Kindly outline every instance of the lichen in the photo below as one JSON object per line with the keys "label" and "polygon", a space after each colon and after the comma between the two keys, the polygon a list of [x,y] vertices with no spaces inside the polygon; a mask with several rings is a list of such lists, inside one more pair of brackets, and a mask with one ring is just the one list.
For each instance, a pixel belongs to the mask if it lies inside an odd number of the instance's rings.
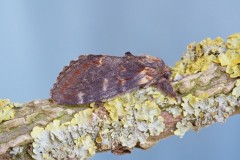
{"label": "lichen", "polygon": [[177,123],[176,126],[177,129],[174,131],[174,134],[180,137],[181,139],[187,131],[194,128],[193,127],[193,126],[191,122],[186,120],[187,119],[183,119],[182,121]]}
{"label": "lichen", "polygon": [[107,110],[109,112],[110,116],[113,121],[116,121],[120,118],[118,117],[122,117],[126,115],[127,113],[124,106],[124,102],[122,101],[120,97],[118,98],[117,98],[112,101],[110,101],[104,104],[104,106]]}
{"label": "lichen", "polygon": [[182,115],[183,110],[181,110],[183,109],[178,106],[172,106],[174,107],[170,107],[166,108],[166,111],[173,115],[174,119],[175,118]]}
{"label": "lichen", "polygon": [[178,136],[183,137],[186,132],[191,129],[196,130],[216,122],[224,122],[228,116],[232,114],[237,106],[239,106],[239,101],[238,101],[240,81],[237,81],[236,85],[232,92],[226,95],[220,94],[213,97],[203,94],[198,97],[191,94],[182,97],[181,103],[177,103],[174,99],[167,97],[154,87],[145,88],[122,95],[115,98],[106,100],[106,101],[102,107],[91,103],[91,108],[86,109],[75,114],[73,118],[70,121],[62,123],[58,120],[55,120],[44,128],[40,127],[35,127],[30,135],[34,138],[33,147],[33,158],[38,159],[68,159],[72,158],[87,159],[93,156],[96,151],[112,150],[119,149],[117,146],[121,146],[130,150],[138,144],[143,145],[145,144],[150,136],[156,136],[161,134],[165,128],[165,120],[161,115],[162,112],[169,112],[175,117],[181,117],[181,119],[176,125],[176,129],[172,132]]}
{"label": "lichen", "polygon": [[[114,143],[119,144],[125,147],[131,148],[135,146],[139,141],[141,144],[145,143],[147,138],[151,135],[159,135],[163,131],[165,127],[164,120],[161,116],[161,108],[167,104],[166,100],[171,103],[176,103],[176,101],[171,98],[165,96],[159,91],[155,87],[146,88],[130,93],[128,93],[108,101],[104,105],[109,114],[111,119],[108,123],[111,123],[114,127],[109,130],[108,125],[110,124],[105,124],[100,132],[101,141],[105,137],[110,137]],[[109,146],[109,140],[107,141],[101,144],[104,146]]]}
{"label": "lichen", "polygon": [[129,149],[133,148],[137,143],[144,144],[149,136],[155,136],[163,132],[165,128],[164,119],[161,115],[161,110],[172,104],[176,104],[176,100],[166,96],[157,89],[153,87],[148,87],[110,99],[106,100],[103,106],[98,106],[93,103],[89,109],[86,109],[75,114],[73,119],[67,122],[62,123],[58,120],[54,120],[53,122],[48,124],[45,128],[41,127],[36,127],[32,130],[31,135],[34,139],[33,146],[33,158],[38,159],[67,159],[75,157],[82,159],[87,159],[94,155],[97,150],[109,150],[107,149],[117,150],[119,145]]}
{"label": "lichen", "polygon": [[238,79],[236,83],[236,87],[233,89],[232,94],[237,97],[240,97],[240,80]]}
{"label": "lichen", "polygon": [[207,70],[212,63],[216,63],[226,67],[226,71],[230,76],[231,78],[235,78],[240,76],[240,54],[239,56],[240,50],[240,33],[236,33],[236,34],[231,35],[228,37],[226,43],[222,38],[218,37],[213,40],[209,38],[205,39],[198,43],[192,43],[187,46],[187,49],[184,55],[180,61],[176,63],[173,69],[173,74],[172,79],[177,80],[187,75]]}
{"label": "lichen", "polygon": [[[183,137],[184,133],[191,129],[197,130],[203,127],[207,126],[216,122],[223,122],[234,112],[236,108],[240,106],[240,102],[238,99],[240,95],[240,82],[238,79],[235,88],[228,94],[220,94],[213,97],[209,97],[203,96],[197,97],[190,94],[186,95],[187,96],[182,97],[181,110],[182,108],[182,120],[176,124],[176,129],[173,134]],[[168,109],[166,110],[172,113],[175,113]]]}
{"label": "lichen", "polygon": [[88,135],[80,137],[74,141],[75,143],[76,149],[81,150],[81,152],[76,156],[87,157],[91,157],[95,154],[96,148],[95,144],[91,137]]}
{"label": "lichen", "polygon": [[14,115],[15,113],[13,108],[15,107],[14,103],[10,102],[10,100],[6,99],[0,99],[0,123],[4,121],[6,121],[14,118]]}
{"label": "lichen", "polygon": [[[173,133],[182,137],[185,132],[190,129],[194,129],[197,130],[201,128],[209,125],[216,122],[224,122],[235,110],[240,104],[240,103],[237,98],[239,98],[233,94],[235,92],[233,92],[227,95],[223,94],[220,94],[214,97],[202,98],[196,97],[190,94],[182,98],[183,100],[182,104],[181,104],[183,112],[183,117],[181,122],[180,123],[179,121],[177,125],[176,124],[177,130]],[[193,122],[192,126],[188,124],[191,123]]]}
{"label": "lichen", "polygon": [[[87,159],[91,157],[95,154],[96,148],[94,141],[91,134],[86,130],[92,130],[92,132],[96,132],[94,128],[92,128],[90,123],[96,121],[92,121],[93,116],[90,108],[85,110],[80,112],[76,114],[72,121],[63,123],[61,124],[59,120],[55,120],[44,128],[36,126],[32,129],[31,135],[34,139],[33,146],[33,154],[34,152],[33,158],[41,160],[42,159],[70,159],[72,158]],[[83,122],[78,118],[82,118]],[[79,123],[76,124],[77,119]],[[91,113],[91,115],[88,114]]]}
{"label": "lichen", "polygon": [[15,146],[17,147],[13,147],[10,152],[10,154],[11,154],[15,156],[21,154],[23,151],[23,147],[21,146]]}
{"label": "lichen", "polygon": [[[184,76],[207,70],[214,63],[224,67],[227,74],[228,72],[230,78],[238,78],[240,75],[240,33],[239,33],[228,36],[226,43],[222,38],[219,37],[213,40],[208,38],[198,43],[192,43],[188,45],[187,50],[180,61],[176,63],[173,70],[172,80],[178,80],[184,77]],[[204,93],[197,97],[192,95],[193,94],[188,94],[182,97],[181,105],[174,108],[172,107],[168,108],[167,111],[173,114],[175,117],[180,114],[182,115],[182,120],[177,123],[174,133],[182,138],[185,132],[191,129],[197,130],[202,127],[207,126],[215,122],[224,122],[235,110],[240,104],[238,99],[240,96],[240,80],[237,80],[235,88],[231,92],[227,94],[219,94],[211,97]],[[205,81],[200,83],[206,83]]]}
{"label": "lichen", "polygon": [[[235,81],[231,84],[236,86],[225,93],[221,92],[213,96],[203,92],[197,96],[186,91],[184,95],[180,98],[178,102],[173,98],[167,96],[156,88],[152,87],[143,88],[109,99],[104,100],[104,105],[91,103],[89,108],[75,114],[73,118],[66,122],[62,122],[56,119],[45,127],[36,127],[32,130],[31,135],[34,139],[33,146],[33,158],[38,159],[71,159],[75,158],[82,159],[87,159],[91,157],[98,151],[110,150],[118,152],[123,148],[126,150],[130,150],[137,145],[144,146],[150,137],[159,136],[168,126],[168,119],[164,119],[164,112],[171,113],[173,118],[177,120],[175,127],[171,132],[176,135],[182,137],[189,130],[197,130],[216,122],[224,122],[235,110],[240,104],[238,99],[240,96],[240,80]],[[178,80],[187,75],[208,70],[213,63],[225,67],[226,73],[230,74],[225,78],[238,78],[240,75],[240,55],[240,34],[235,34],[228,37],[226,42],[221,38],[212,39],[208,38],[198,43],[192,43],[188,45],[187,50],[181,61],[177,62],[173,70],[172,79]],[[204,88],[213,79],[205,79],[197,78],[198,80],[194,80],[190,82],[192,86],[204,83]],[[184,86],[180,83],[176,85]]]}
{"label": "lichen", "polygon": [[240,33],[236,33],[231,35],[230,35],[227,40],[227,47],[230,49],[234,50],[239,53],[240,51]]}

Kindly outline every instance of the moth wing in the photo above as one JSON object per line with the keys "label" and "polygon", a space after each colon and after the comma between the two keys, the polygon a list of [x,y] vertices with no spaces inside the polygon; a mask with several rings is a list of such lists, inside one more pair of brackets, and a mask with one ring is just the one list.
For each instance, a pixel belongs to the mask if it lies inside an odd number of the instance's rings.
{"label": "moth wing", "polygon": [[84,97],[88,96],[86,90],[89,86],[92,81],[94,81],[94,77],[90,77],[88,72],[92,73],[96,67],[100,65],[99,63],[100,63],[101,56],[86,55],[82,55],[75,61],[71,61],[69,65],[64,67],[62,72],[60,72],[56,82],[51,90],[51,96],[54,101],[60,104],[67,104],[71,105],[76,104],[82,104],[85,102]]}
{"label": "moth wing", "polygon": [[156,74],[156,70],[152,68],[145,66],[140,60],[139,61],[140,57],[134,57],[136,56],[132,57],[130,58],[132,59],[128,59],[122,62],[121,66],[120,64],[117,80],[118,86],[120,86],[121,90],[121,92],[123,92],[137,88],[145,85],[151,82],[154,78]]}
{"label": "moth wing", "polygon": [[60,74],[51,92],[52,99],[60,104],[66,104],[70,105],[77,104],[83,104],[110,98],[120,93],[128,91],[136,88],[147,83],[153,79],[155,72],[156,71],[145,66],[139,61],[138,57],[133,56],[129,58],[130,57],[120,57],[97,55],[90,55],[86,56],[80,56],[78,60],[71,62],[70,66],[66,67]]}

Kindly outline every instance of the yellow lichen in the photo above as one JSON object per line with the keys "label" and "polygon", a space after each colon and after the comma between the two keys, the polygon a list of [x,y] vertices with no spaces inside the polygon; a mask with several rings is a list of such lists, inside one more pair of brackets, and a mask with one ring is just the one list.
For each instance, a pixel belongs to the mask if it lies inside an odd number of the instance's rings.
{"label": "yellow lichen", "polygon": [[[132,145],[136,144],[138,140],[142,143],[144,143],[147,137],[145,136],[148,135],[157,135],[165,129],[164,119],[160,116],[161,112],[160,107],[164,107],[167,103],[168,105],[172,104],[176,104],[176,100],[173,98],[167,97],[164,95],[157,89],[153,87],[149,87],[134,92],[125,94],[110,100],[105,103],[104,106],[109,113],[111,119],[114,126],[118,127],[120,123],[123,128],[122,129],[118,128],[124,133],[123,136],[118,139],[118,134],[116,135],[110,132],[112,130],[108,130],[111,134],[111,138],[116,138],[120,141],[123,146],[132,147]],[[134,127],[135,123],[137,124],[137,128],[145,133],[146,135],[142,134],[140,137],[134,134],[139,133],[131,131]],[[103,134],[101,130],[100,133],[101,137],[106,136],[107,132]],[[109,141],[106,141],[101,144],[104,145],[108,145]]]}
{"label": "yellow lichen", "polygon": [[183,121],[177,123],[176,126],[177,129],[174,131],[174,134],[180,137],[181,139],[187,131],[194,128],[193,127],[193,126],[191,122],[185,120],[181,120]]}
{"label": "yellow lichen", "polygon": [[90,108],[83,111],[78,112],[80,113],[75,114],[73,119],[71,120],[71,124],[74,125],[87,125],[87,124],[91,119],[92,113],[92,109]]}
{"label": "yellow lichen", "polygon": [[34,127],[31,133],[31,135],[33,138],[37,138],[44,130],[44,128],[37,126],[35,127]]}
{"label": "yellow lichen", "polygon": [[80,137],[74,141],[77,149],[83,149],[88,152],[84,153],[88,155],[80,155],[83,157],[91,157],[95,154],[97,147],[96,147],[94,142],[90,136],[89,135],[85,135],[87,136]]}
{"label": "yellow lichen", "polygon": [[239,54],[240,50],[240,33],[236,33],[231,35],[230,35],[227,40],[227,47],[230,49],[236,50]]}
{"label": "yellow lichen", "polygon": [[236,83],[236,87],[233,89],[232,94],[233,95],[237,97],[240,97],[240,80],[238,79]]}
{"label": "yellow lichen", "polygon": [[236,84],[235,84],[237,87],[240,86],[240,80],[239,78],[236,82]]}
{"label": "yellow lichen", "polygon": [[14,115],[15,113],[13,108],[15,107],[13,103],[8,100],[7,99],[3,100],[0,99],[0,124],[2,121],[6,121],[14,118]]}
{"label": "yellow lichen", "polygon": [[222,54],[221,53],[218,57],[221,65],[224,66],[229,66],[231,67],[236,65],[240,63],[240,54],[235,52],[232,50],[227,50],[226,53]]}
{"label": "yellow lichen", "polygon": [[[86,135],[87,129],[94,130],[94,128],[91,128],[89,123],[91,122],[93,108],[90,108],[75,114],[73,119],[71,121],[61,124],[60,120],[54,120],[50,123],[44,128],[36,126],[32,129],[31,135],[34,139],[33,146],[33,154],[34,152],[33,158],[38,159],[70,159],[74,158],[85,159],[90,158],[95,152],[96,148],[94,143],[90,135]],[[69,154],[69,150],[75,151]],[[95,121],[91,124],[98,123],[98,122]],[[74,141],[76,145],[72,145]],[[81,135],[78,134],[81,133]]]}
{"label": "yellow lichen", "polygon": [[46,126],[45,129],[46,130],[50,131],[57,130],[60,128],[60,121],[58,120],[54,120],[54,121]]}
{"label": "yellow lichen", "polygon": [[[77,113],[71,121],[61,124],[59,120],[55,120],[44,128],[35,127],[30,135],[34,138],[33,148],[34,156],[40,159],[39,157],[43,158],[54,159],[88,158],[95,154],[96,148],[94,141],[100,146],[102,150],[113,149],[115,144],[131,149],[137,144],[144,144],[150,136],[155,136],[161,134],[165,128],[164,118],[160,115],[164,111],[169,111],[175,118],[179,116],[182,120],[176,124],[176,129],[173,134],[182,137],[186,131],[193,129],[197,129],[215,122],[223,122],[234,110],[239,104],[237,99],[240,95],[240,81],[238,80],[231,94],[227,95],[220,94],[214,97],[210,97],[204,93],[197,97],[191,94],[182,97],[182,104],[177,103],[175,99],[167,96],[157,89],[153,87],[148,87],[124,94],[114,98],[106,100],[102,108],[97,109],[95,103],[91,103],[89,108]],[[239,46],[239,35],[229,36],[226,44],[220,37],[213,40],[209,38],[198,43],[193,43],[188,46],[185,54],[181,61],[177,62],[173,71],[173,78],[180,77],[185,75],[207,70],[209,66],[213,63],[226,67],[226,71],[232,78],[240,76],[239,70],[240,58],[238,54]],[[69,154],[69,150],[74,150],[74,153]]]}
{"label": "yellow lichen", "polygon": [[183,75],[185,74],[186,66],[186,64],[185,66],[183,61],[178,61],[177,63],[176,61],[174,68],[172,68],[174,74],[176,77],[176,74]]}
{"label": "yellow lichen", "polygon": [[217,61],[217,57],[213,55],[209,55],[208,57],[205,57],[206,59],[203,65],[202,66],[201,71],[204,71],[210,68],[208,67],[213,63],[211,62],[216,62]]}
{"label": "yellow lichen", "polygon": [[149,101],[147,101],[142,104],[135,104],[135,107],[137,111],[136,115],[136,119],[140,121],[144,120],[150,123],[154,121],[154,117],[159,116],[161,112],[161,111],[157,104],[153,102]]}
{"label": "yellow lichen", "polygon": [[209,56],[204,56],[200,57],[194,62],[189,62],[187,66],[186,72],[187,74],[196,73],[200,71],[204,71],[207,70],[214,60],[215,62],[217,58],[215,57],[217,56],[211,55]]}
{"label": "yellow lichen", "polygon": [[189,95],[185,96],[182,98],[183,102],[181,105],[183,108],[183,114],[184,116],[193,115],[198,116],[200,112],[200,108],[196,107],[195,103],[196,104],[199,100],[200,102],[200,98],[196,97],[191,94],[187,94]]}
{"label": "yellow lichen", "polygon": [[[194,96],[191,94],[185,95],[187,96],[182,97],[182,102],[181,104],[183,113],[182,120],[176,124],[176,128],[177,128],[174,132],[174,134],[179,136],[182,137],[187,130],[192,129],[197,130],[200,128],[204,126],[206,126],[216,122],[224,122],[235,110],[235,108],[239,106],[238,96],[239,98],[240,96],[240,80],[236,80],[236,86],[233,90],[232,93],[226,94],[228,95],[222,94],[220,94],[213,97],[209,97],[209,96],[204,94],[199,96]],[[179,109],[175,110],[168,108],[167,111],[171,112],[175,111],[179,111]],[[194,121],[194,125],[192,124]]]}
{"label": "yellow lichen", "polygon": [[98,143],[102,143],[102,137],[100,135],[96,137],[96,142]]}
{"label": "yellow lichen", "polygon": [[122,99],[119,97],[117,97],[117,98],[111,101],[105,103],[104,106],[107,110],[109,112],[110,116],[113,121],[117,121],[119,118],[120,117],[124,116],[127,113],[124,108]]}
{"label": "yellow lichen", "polygon": [[226,44],[223,39],[219,37],[213,40],[209,38],[205,39],[198,43],[192,43],[188,45],[187,50],[185,54],[180,61],[176,63],[174,69],[173,67],[173,71],[172,78],[176,80],[180,77],[198,72],[207,70],[212,63],[216,63],[222,66],[226,66],[226,72],[231,75],[230,76],[231,78],[235,78],[240,76],[240,41],[240,33],[235,33],[237,34],[230,35],[228,38]]}
{"label": "yellow lichen", "polygon": [[232,66],[227,66],[226,69],[226,73],[228,73],[229,74],[231,78],[235,78],[240,76],[240,66],[238,65],[233,66],[231,67]]}
{"label": "yellow lichen", "polygon": [[[54,120],[44,128],[39,127],[35,127],[30,135],[34,138],[33,146],[34,158],[39,159],[48,158],[61,159],[78,158],[82,159],[91,157],[95,152],[96,148],[94,141],[104,150],[114,148],[113,144],[118,144],[130,149],[134,147],[137,143],[144,144],[149,136],[155,136],[163,132],[165,128],[164,119],[161,115],[161,108],[164,108],[169,105],[176,104],[176,100],[165,95],[160,91],[153,87],[148,87],[125,94],[105,101],[103,108],[99,107],[92,103],[90,108],[86,109],[75,114],[73,119],[67,122],[62,123],[58,120]],[[74,150],[74,153],[68,154],[69,150]]]}

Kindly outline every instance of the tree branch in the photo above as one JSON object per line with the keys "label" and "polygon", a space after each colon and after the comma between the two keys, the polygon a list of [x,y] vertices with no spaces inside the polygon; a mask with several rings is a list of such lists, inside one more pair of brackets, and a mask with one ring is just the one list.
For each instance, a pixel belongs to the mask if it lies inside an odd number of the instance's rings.
{"label": "tree branch", "polygon": [[230,116],[240,113],[240,86],[238,66],[240,62],[240,34],[230,35],[226,43],[220,38],[213,40],[207,39],[200,42],[190,44],[181,61],[177,62],[173,69],[172,82],[175,91],[178,96],[178,100],[168,97],[153,87],[143,88],[105,101],[102,106],[97,103],[93,103],[85,105],[69,106],[58,105],[52,102],[51,99],[34,101],[24,104],[16,104],[6,100],[0,100],[0,159],[77,159],[86,159],[92,156],[97,152],[106,151],[110,150],[114,153],[119,154],[128,153],[135,147],[147,149],[156,144],[159,140],[172,135],[176,135],[182,137],[188,130],[197,130],[217,122],[223,122]]}

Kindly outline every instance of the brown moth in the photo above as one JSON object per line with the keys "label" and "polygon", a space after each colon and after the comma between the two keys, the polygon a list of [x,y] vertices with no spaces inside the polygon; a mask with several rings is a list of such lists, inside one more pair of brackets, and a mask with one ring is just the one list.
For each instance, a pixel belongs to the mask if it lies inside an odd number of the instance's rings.
{"label": "brown moth", "polygon": [[104,99],[111,98],[119,94],[134,90],[140,88],[144,87],[153,86],[159,89],[169,96],[174,97],[176,96],[169,81],[171,73],[169,69],[161,59],[147,55],[143,56],[133,56],[130,52],[126,52],[124,57],[119,57],[115,56],[99,55],[82,55],[75,61],[70,62],[69,66],[64,67],[63,71],[59,75],[56,82],[51,90],[51,97],[57,104],[71,105],[84,104],[92,102],[98,102]]}

